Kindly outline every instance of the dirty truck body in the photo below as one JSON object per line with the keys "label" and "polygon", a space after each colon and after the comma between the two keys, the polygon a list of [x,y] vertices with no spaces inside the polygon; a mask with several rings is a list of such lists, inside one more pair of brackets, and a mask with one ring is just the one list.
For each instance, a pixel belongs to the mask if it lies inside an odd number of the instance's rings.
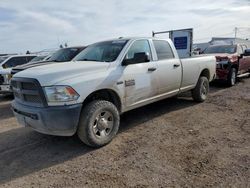
{"label": "dirty truck body", "polygon": [[95,147],[99,147],[109,143],[116,134],[118,130],[120,122],[120,114],[125,112],[181,93],[190,90],[195,101],[202,102],[206,99],[209,88],[209,82],[212,81],[215,75],[216,63],[215,57],[211,56],[190,58],[180,60],[173,44],[170,40],[166,40],[151,38],[124,38],[96,43],[89,46],[77,56],[71,62],[41,66],[29,69],[16,74],[12,79],[11,83],[15,98],[12,104],[14,113],[20,124],[30,127],[39,132],[52,135],[71,136],[77,133],[80,139],[86,144]]}

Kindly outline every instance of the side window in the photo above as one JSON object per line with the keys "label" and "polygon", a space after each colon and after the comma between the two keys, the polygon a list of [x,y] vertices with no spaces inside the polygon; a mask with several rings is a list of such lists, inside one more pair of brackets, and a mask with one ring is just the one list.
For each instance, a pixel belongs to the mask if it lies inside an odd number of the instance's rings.
{"label": "side window", "polygon": [[30,62],[30,61],[36,57],[37,56],[27,56],[26,59],[26,63]]}
{"label": "side window", "polygon": [[27,63],[27,58],[25,57],[17,57],[15,62],[13,62],[13,67]]}
{"label": "side window", "polygon": [[16,57],[13,57],[9,59],[4,65],[5,69],[6,68],[14,67],[13,66],[16,59]]}
{"label": "side window", "polygon": [[135,54],[137,53],[141,53],[144,52],[148,54],[149,54],[150,59],[152,59],[151,56],[151,51],[148,40],[139,40],[137,41],[136,41],[133,43],[128,51],[127,56],[126,54],[126,59],[133,59]]}
{"label": "side window", "polygon": [[5,63],[5,68],[8,68],[13,67],[27,63],[27,61],[26,57],[14,57],[10,59]]}
{"label": "side window", "polygon": [[158,60],[169,59],[175,58],[174,57],[174,55],[172,50],[168,42],[167,41],[159,40],[153,40],[153,41],[156,51],[158,58]]}

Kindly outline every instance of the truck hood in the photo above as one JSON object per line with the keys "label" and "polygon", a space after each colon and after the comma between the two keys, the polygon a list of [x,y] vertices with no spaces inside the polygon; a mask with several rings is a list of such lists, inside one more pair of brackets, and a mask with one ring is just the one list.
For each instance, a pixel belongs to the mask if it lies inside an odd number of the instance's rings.
{"label": "truck hood", "polygon": [[202,54],[202,56],[206,56],[211,55],[216,57],[217,62],[224,61],[229,61],[234,62],[238,61],[238,54],[234,53],[236,54],[222,53],[217,53],[215,54]]}
{"label": "truck hood", "polygon": [[237,62],[238,60],[238,55],[236,54],[232,54],[225,53],[221,54],[214,54],[216,58],[217,62],[224,61]]}
{"label": "truck hood", "polygon": [[52,64],[53,63],[57,63],[55,62],[41,61],[37,61],[39,62],[33,62],[18,66],[17,66],[14,68],[13,69],[17,70],[21,70],[19,71],[24,70],[30,68],[39,66],[44,65]]}
{"label": "truck hood", "polygon": [[37,79],[43,87],[44,86],[54,85],[61,81],[65,80],[69,80],[68,79],[88,74],[107,70],[110,64],[106,62],[84,61],[70,61],[72,62],[58,63],[34,67],[20,72],[14,75],[14,77],[31,78]]}

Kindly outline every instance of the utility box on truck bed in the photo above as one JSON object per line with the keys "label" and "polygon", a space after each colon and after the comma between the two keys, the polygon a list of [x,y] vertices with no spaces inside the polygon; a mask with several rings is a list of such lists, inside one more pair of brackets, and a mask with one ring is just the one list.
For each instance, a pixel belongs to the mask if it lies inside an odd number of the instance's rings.
{"label": "utility box on truck bed", "polygon": [[158,32],[153,32],[153,37],[158,34],[163,34],[167,33],[169,34],[169,38],[173,41],[174,44],[178,54],[180,58],[186,58],[190,57],[192,53],[193,37],[193,29],[191,28],[187,29],[174,30]]}

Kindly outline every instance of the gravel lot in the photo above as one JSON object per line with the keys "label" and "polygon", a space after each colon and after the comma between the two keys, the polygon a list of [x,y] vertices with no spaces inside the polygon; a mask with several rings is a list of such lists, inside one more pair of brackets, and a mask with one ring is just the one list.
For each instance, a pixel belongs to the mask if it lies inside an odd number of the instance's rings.
{"label": "gravel lot", "polygon": [[13,116],[10,107],[11,97],[0,97],[0,187],[133,187],[243,187],[250,187],[250,79],[244,79],[234,87],[230,88],[223,87],[222,84],[213,84],[209,98],[205,103],[199,104],[195,103],[187,96],[183,96],[177,99],[168,99],[127,113],[122,116],[121,130],[115,139],[108,145],[99,149],[91,149],[80,142],[76,137],[59,137],[43,135],[26,128],[20,127]]}

